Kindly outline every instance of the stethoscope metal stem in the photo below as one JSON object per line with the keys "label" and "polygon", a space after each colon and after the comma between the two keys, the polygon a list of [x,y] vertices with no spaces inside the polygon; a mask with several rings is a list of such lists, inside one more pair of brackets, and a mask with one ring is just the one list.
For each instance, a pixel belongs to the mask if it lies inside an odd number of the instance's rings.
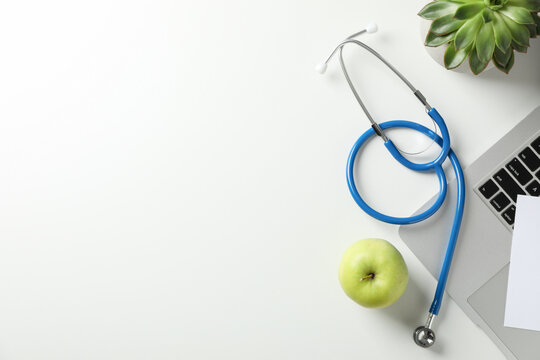
{"label": "stethoscope metal stem", "polygon": [[425,326],[430,329],[432,328],[432,326],[435,316],[433,313],[429,313],[428,317],[426,321],[426,325]]}
{"label": "stethoscope metal stem", "polygon": [[359,104],[360,105],[375,131],[385,142],[389,140],[388,139],[382,130],[379,125],[372,117],[366,106],[364,104],[354,86],[346,68],[343,57],[343,45],[339,49],[339,59],[342,70],[348,84],[354,96]]}
{"label": "stethoscope metal stem", "polygon": [[358,32],[353,34],[346,38],[346,40],[351,39],[362,34],[368,32],[366,31],[368,30],[364,29]]}
{"label": "stethoscope metal stem", "polygon": [[364,43],[353,38],[367,31],[364,29],[348,37],[337,46],[333,50],[327,58],[324,63],[325,66],[339,50],[339,59],[342,71],[351,90],[355,98],[361,107],[376,133],[386,142],[388,139],[365,105],[357,91],[350,77],[343,58],[343,49],[345,45],[352,43],[362,47],[376,57],[398,76],[411,90],[417,98],[424,106],[427,112],[431,110],[431,107],[421,92],[415,88],[409,80],[402,74],[379,53]]}

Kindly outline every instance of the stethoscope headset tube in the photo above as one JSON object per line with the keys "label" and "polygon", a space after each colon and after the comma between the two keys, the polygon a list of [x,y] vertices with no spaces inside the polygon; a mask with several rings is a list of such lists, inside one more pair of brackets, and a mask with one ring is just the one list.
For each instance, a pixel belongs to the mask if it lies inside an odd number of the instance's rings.
{"label": "stethoscope headset tube", "polygon": [[[439,312],[461,224],[465,201],[465,184],[463,172],[457,157],[451,148],[449,132],[444,120],[434,107],[430,106],[421,92],[414,87],[404,76],[377,52],[365,44],[352,38],[363,33],[374,33],[378,27],[374,24],[370,24],[363,30],[352,35],[343,41],[333,50],[324,63],[317,66],[316,70],[321,73],[325,72],[329,61],[338,51],[341,68],[352,92],[371,124],[371,128],[364,132],[353,145],[348,158],[346,175],[349,190],[356,203],[369,215],[381,221],[393,224],[404,225],[413,224],[425,220],[437,212],[444,202],[447,192],[447,180],[442,165],[448,158],[453,168],[457,182],[457,203],[451,232],[433,300],[429,312],[425,326],[421,326],[414,330],[413,337],[416,344],[422,347],[431,347],[435,341],[435,334],[432,328],[434,318]],[[386,215],[375,210],[364,201],[357,189],[354,176],[356,159],[360,149],[371,137],[377,135],[384,141],[385,146],[394,159],[404,166],[414,171],[422,172],[433,171],[437,175],[440,189],[435,202],[426,210],[419,214],[407,217],[398,217]],[[424,106],[426,111],[440,130],[441,136],[422,125],[414,122],[402,120],[396,120],[378,123],[374,120],[357,92],[345,66],[342,53],[343,47],[348,44],[355,44],[363,48],[383,62],[390,69],[408,86],[416,97]],[[423,134],[434,141],[441,147],[441,151],[434,160],[424,163],[415,163],[406,159],[390,139],[386,136],[384,131],[392,128],[405,128],[414,130]]]}

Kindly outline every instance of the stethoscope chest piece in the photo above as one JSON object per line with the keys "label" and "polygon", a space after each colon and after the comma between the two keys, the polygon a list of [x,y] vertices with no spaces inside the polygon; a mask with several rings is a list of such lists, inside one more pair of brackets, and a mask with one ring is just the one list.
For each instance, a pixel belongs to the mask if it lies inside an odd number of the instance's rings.
{"label": "stethoscope chest piece", "polygon": [[430,347],[434,344],[436,339],[434,331],[427,327],[423,326],[419,326],[414,332],[413,337],[415,342],[418,346],[426,348]]}

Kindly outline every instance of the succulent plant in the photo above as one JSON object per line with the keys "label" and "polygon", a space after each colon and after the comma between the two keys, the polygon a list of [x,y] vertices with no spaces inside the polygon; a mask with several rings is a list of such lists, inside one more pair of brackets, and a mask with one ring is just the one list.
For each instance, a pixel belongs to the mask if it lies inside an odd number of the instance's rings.
{"label": "succulent plant", "polygon": [[538,15],[540,8],[540,0],[436,0],[426,5],[418,14],[422,17],[433,21],[425,40],[425,45],[433,47],[447,45],[444,57],[444,64],[447,69],[457,68],[468,57],[471,70],[475,74],[481,73],[491,60],[498,69],[508,74],[514,63],[514,51],[526,53],[529,46],[529,39],[540,35],[540,19]]}

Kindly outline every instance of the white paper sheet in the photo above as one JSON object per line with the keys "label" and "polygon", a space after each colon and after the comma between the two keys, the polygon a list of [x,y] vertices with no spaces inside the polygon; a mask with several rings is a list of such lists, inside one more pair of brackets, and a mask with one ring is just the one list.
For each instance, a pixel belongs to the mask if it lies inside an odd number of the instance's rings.
{"label": "white paper sheet", "polygon": [[519,195],[517,200],[515,221],[513,234],[506,304],[504,326],[540,331],[540,197],[532,197]]}

